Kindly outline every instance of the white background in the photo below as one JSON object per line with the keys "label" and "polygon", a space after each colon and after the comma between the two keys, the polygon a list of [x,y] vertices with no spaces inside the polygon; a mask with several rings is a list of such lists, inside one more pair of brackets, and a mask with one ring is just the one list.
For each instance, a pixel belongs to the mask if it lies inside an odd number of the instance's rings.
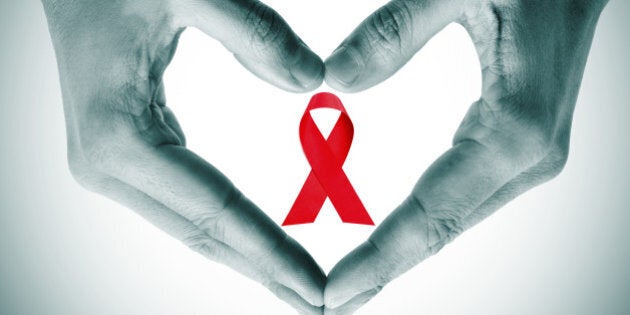
{"label": "white background", "polygon": [[[0,103],[0,314],[293,314],[293,310],[257,284],[220,265],[201,257],[125,208],[79,187],[72,179],[66,166],[64,123],[55,61],[41,5],[35,1],[11,2],[3,0],[0,5],[1,58]],[[630,289],[630,215],[628,207],[630,143],[626,121],[630,117],[628,79],[630,47],[627,43],[629,2],[612,0],[604,12],[595,37],[575,115],[569,162],[560,177],[523,195],[394,282],[357,313],[362,314],[498,314],[630,313],[627,293]],[[193,29],[184,32],[178,52],[166,75],[167,97],[187,136],[189,147],[223,171],[238,187],[278,223],[283,221],[309,170],[298,141],[298,122],[311,94],[289,94],[266,84],[244,70],[220,44]],[[438,35],[409,64],[387,82],[360,94],[339,94],[355,125],[355,138],[344,169],[377,224],[402,201],[424,169],[450,145],[451,137],[469,105],[480,95],[480,72],[473,46],[462,27],[451,25]],[[363,18],[385,2],[381,1],[274,1],[268,1],[316,53],[325,58]],[[309,250],[326,271],[370,234],[372,227],[342,224],[328,201],[315,224],[285,228]],[[332,91],[324,85],[319,91]]]}

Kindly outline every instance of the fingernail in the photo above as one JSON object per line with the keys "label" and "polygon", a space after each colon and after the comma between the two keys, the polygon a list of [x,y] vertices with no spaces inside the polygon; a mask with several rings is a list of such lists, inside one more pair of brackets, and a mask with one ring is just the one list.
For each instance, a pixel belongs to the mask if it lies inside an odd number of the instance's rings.
{"label": "fingernail", "polygon": [[305,45],[300,45],[298,49],[301,51],[297,53],[302,57],[298,63],[290,69],[290,72],[293,77],[304,90],[309,91],[319,87],[319,86],[323,80],[324,74],[324,66],[322,60]]}
{"label": "fingernail", "polygon": [[326,74],[343,85],[346,86],[351,86],[357,79],[363,70],[364,66],[357,56],[352,53],[347,47],[342,46],[336,50],[326,61]]}

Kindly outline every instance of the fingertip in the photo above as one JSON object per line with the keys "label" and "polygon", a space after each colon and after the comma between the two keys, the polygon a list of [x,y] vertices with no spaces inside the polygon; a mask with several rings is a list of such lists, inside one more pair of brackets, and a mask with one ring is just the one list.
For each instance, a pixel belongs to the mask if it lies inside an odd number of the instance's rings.
{"label": "fingertip", "polygon": [[382,269],[386,267],[379,257],[379,253],[368,243],[366,242],[355,249],[345,257],[330,271],[324,292],[324,302],[326,307],[332,309],[338,308],[355,298],[369,291],[382,288],[386,279]]}
{"label": "fingertip", "polygon": [[324,292],[325,285],[326,281],[326,277],[322,271],[321,276],[319,274],[312,276],[318,278],[312,281],[310,285],[305,289],[304,298],[307,302],[314,306],[318,307],[322,307],[325,305]]}
{"label": "fingertip", "polygon": [[296,241],[292,238],[288,237],[286,243],[286,247],[282,249],[281,253],[285,259],[287,264],[283,266],[283,270],[277,270],[283,274],[278,275],[278,281],[291,288],[310,304],[317,307],[324,306],[324,290],[326,283],[326,276],[324,272],[309,253]]}
{"label": "fingertip", "polygon": [[352,314],[368,302],[374,297],[381,291],[381,287],[377,287],[359,294],[355,296],[343,304],[334,308],[326,306],[324,310],[326,315],[335,315]]}
{"label": "fingertip", "polygon": [[343,45],[333,52],[332,55],[327,58],[324,64],[326,69],[325,74],[325,81],[331,88],[348,93],[357,92],[361,90],[357,84],[361,75],[365,68],[365,63],[354,48]]}
{"label": "fingertip", "polygon": [[323,83],[325,70],[323,60],[303,44],[298,44],[298,46],[279,52],[272,56],[254,56],[242,54],[234,54],[235,58],[247,69],[258,77],[271,84],[286,91],[296,93],[303,93],[311,91],[319,87]]}
{"label": "fingertip", "polygon": [[310,304],[309,302],[305,300],[297,293],[293,290],[285,286],[278,283],[268,283],[268,289],[275,295],[280,299],[287,303],[297,310],[299,314],[323,314],[323,306],[318,306]]}
{"label": "fingertip", "polygon": [[328,315],[328,309],[335,309],[344,303],[351,298],[352,292],[348,293],[345,287],[343,279],[343,272],[339,270],[339,262],[330,272],[328,276],[327,282],[324,291],[324,304],[327,310]]}
{"label": "fingertip", "polygon": [[296,84],[296,89],[300,92],[309,92],[319,87],[323,83],[325,72],[324,64],[321,58],[305,45],[299,43],[297,51],[297,62],[289,69],[290,73]]}

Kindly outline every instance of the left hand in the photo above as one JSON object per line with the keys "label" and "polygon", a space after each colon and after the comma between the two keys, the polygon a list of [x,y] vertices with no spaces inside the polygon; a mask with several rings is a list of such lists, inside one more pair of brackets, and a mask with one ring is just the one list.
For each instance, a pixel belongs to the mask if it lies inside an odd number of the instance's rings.
{"label": "left hand", "polygon": [[448,242],[523,192],[557,175],[566,163],[572,116],[583,72],[597,20],[607,1],[571,0],[393,0],[365,20],[326,61],[326,81],[330,86],[346,92],[356,92],[370,87],[384,80],[398,70],[436,33],[451,22],[458,22],[467,29],[476,47],[482,68],[482,96],[471,107],[455,135],[452,148],[442,155],[422,176],[407,199],[379,226],[369,239],[341,260],[329,274],[325,291],[326,314],[343,314],[352,313],[380,291],[384,285],[438,251]]}

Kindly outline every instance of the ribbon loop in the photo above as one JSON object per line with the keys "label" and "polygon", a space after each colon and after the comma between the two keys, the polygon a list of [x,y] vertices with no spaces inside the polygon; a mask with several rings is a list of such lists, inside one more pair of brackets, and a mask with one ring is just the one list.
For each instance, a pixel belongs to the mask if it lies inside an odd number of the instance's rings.
{"label": "ribbon loop", "polygon": [[[324,92],[316,94],[312,97],[301,119],[299,130],[300,139],[304,153],[312,169],[285,220],[282,225],[289,225],[309,223],[314,222],[326,199],[328,197],[344,223],[375,225],[342,168],[349,151],[352,142],[354,130],[353,125],[342,103],[336,95]],[[328,108],[340,111],[340,115],[331,132],[326,140],[312,118],[310,111],[319,108]]]}

